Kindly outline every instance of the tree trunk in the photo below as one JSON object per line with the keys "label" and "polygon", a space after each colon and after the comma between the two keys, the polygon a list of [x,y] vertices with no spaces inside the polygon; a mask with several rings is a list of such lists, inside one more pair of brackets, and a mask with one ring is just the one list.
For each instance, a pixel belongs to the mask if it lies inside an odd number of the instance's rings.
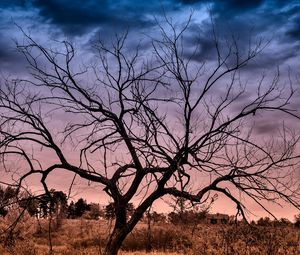
{"label": "tree trunk", "polygon": [[112,233],[109,238],[108,243],[107,243],[105,248],[104,255],[117,255],[120,248],[128,233],[125,228],[127,227],[118,228],[116,225]]}
{"label": "tree trunk", "polygon": [[[127,236],[133,229],[140,220],[142,217],[144,212],[151,206],[153,201],[154,201],[153,196],[152,196],[142,203],[135,211],[131,217],[131,218],[128,222],[127,220],[126,209],[126,205],[127,204],[123,205],[119,203],[115,213],[116,218],[113,232],[110,236],[105,248],[104,255],[117,255],[120,249],[123,242]],[[157,191],[156,195],[159,194]],[[158,195],[157,198],[159,197]]]}

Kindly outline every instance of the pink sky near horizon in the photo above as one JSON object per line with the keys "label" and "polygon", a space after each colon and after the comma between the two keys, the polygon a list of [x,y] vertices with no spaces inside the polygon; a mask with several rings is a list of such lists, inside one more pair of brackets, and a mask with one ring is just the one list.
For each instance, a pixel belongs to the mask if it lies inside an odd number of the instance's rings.
{"label": "pink sky near horizon", "polygon": [[[68,201],[76,201],[80,198],[84,199],[89,203],[97,203],[101,205],[107,205],[111,200],[103,190],[103,185],[89,184],[88,186],[87,181],[81,180],[77,177],[76,183],[73,187]],[[66,194],[69,194],[69,188],[74,175],[70,173],[59,173],[58,169],[52,175],[54,177],[49,179],[49,189],[54,189],[58,191],[62,191]],[[217,199],[209,208],[209,213],[219,213],[231,215],[237,215],[236,205],[231,200],[221,195],[218,195]],[[285,218],[293,222],[295,218],[295,216],[299,214],[299,210],[292,206],[283,202],[281,206],[270,203],[264,203],[267,207],[278,219]],[[257,220],[262,217],[268,217],[272,219],[272,216],[255,203],[252,201],[241,200],[247,205],[247,214],[248,220]],[[170,203],[174,204],[174,201],[165,197],[154,202],[152,209],[160,213],[168,213],[174,210],[170,205]],[[32,180],[25,182],[29,184],[28,189],[35,194],[43,193],[43,189],[39,181],[41,179],[37,176],[30,179]],[[132,200],[135,206],[139,205],[137,198]],[[9,181],[6,175],[6,178],[0,179]]]}

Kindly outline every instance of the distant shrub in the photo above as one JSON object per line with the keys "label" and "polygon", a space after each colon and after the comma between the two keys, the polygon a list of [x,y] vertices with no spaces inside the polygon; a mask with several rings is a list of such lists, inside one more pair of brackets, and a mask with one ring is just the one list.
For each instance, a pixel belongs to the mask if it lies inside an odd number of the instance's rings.
{"label": "distant shrub", "polygon": [[300,214],[299,214],[295,216],[295,227],[300,228]]}
{"label": "distant shrub", "polygon": [[[9,211],[5,218],[0,218],[0,243],[2,243],[6,246],[11,246],[15,244],[15,242],[24,240],[34,232],[35,224],[35,219],[30,217],[27,213],[21,214],[21,217],[20,215],[20,211],[16,210],[14,211]],[[15,224],[19,216],[18,224]]]}
{"label": "distant shrub", "polygon": [[7,249],[9,252],[9,254],[24,255],[39,255],[38,249],[35,246],[34,242],[30,241],[26,240],[28,241],[21,241],[17,242],[14,246]]}
{"label": "distant shrub", "polygon": [[73,240],[72,247],[76,249],[88,248],[91,247],[95,246],[98,247],[102,242],[100,238],[98,237],[93,237],[91,238],[85,238],[77,239]]}
{"label": "distant shrub", "polygon": [[151,231],[150,236],[147,229],[141,229],[135,231],[127,237],[122,246],[122,249],[128,251],[138,251],[145,250],[147,247],[153,250],[162,251],[166,252],[167,251],[184,251],[192,247],[192,241],[189,235],[180,232],[173,229],[156,228]]}

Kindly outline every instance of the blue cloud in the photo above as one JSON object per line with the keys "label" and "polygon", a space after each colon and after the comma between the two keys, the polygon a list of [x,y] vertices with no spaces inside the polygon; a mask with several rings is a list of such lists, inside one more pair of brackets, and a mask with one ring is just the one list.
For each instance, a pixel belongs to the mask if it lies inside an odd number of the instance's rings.
{"label": "blue cloud", "polygon": [[158,10],[162,8],[162,5],[169,5],[169,1],[162,2],[161,5],[159,0],[152,1],[147,3],[146,2],[123,0],[112,1],[104,0],[101,1],[93,0],[82,1],[78,0],[50,0],[46,1],[42,0],[33,0],[33,5],[39,9],[39,15],[51,23],[56,25],[69,34],[81,34],[92,27],[103,26],[124,27],[147,27],[153,25],[152,19],[147,18],[148,13],[154,15]]}
{"label": "blue cloud", "polygon": [[[277,0],[229,0],[225,1],[221,0],[150,0],[146,1],[134,0],[88,0],[84,1],[76,0],[2,0],[0,3],[0,10],[11,10],[12,16],[21,10],[34,13],[35,17],[30,24],[25,23],[19,25],[30,26],[34,24],[37,28],[41,21],[49,25],[49,29],[59,31],[68,36],[84,36],[93,29],[100,31],[102,36],[109,35],[129,27],[133,31],[144,28],[144,30],[151,29],[156,24],[153,21],[153,16],[162,15],[164,9],[167,16],[175,12],[186,11],[190,7],[196,10],[200,7],[209,7],[221,34],[230,33],[238,34],[241,44],[249,38],[249,34],[252,28],[254,34],[264,33],[270,36],[279,29],[282,30],[280,35],[274,39],[281,43],[293,42],[300,39],[300,3],[296,0],[289,1]],[[208,38],[211,33],[211,27],[208,21],[201,22],[201,36],[190,30],[188,37],[191,42],[197,42],[201,47],[201,52],[198,58],[206,57],[211,53],[213,45],[209,42]],[[291,55],[288,48],[285,55],[288,59]],[[1,52],[2,59],[7,58],[4,51]],[[201,15],[201,13],[195,12],[195,20],[197,20],[196,15]],[[48,36],[41,31],[41,36]],[[2,44],[3,40],[0,40],[0,49]]]}

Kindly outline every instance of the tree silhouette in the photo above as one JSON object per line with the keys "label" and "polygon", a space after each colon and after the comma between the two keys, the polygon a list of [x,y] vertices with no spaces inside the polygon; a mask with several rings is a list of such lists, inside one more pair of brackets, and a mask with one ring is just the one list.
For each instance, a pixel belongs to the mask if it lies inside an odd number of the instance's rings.
{"label": "tree silhouette", "polygon": [[109,220],[112,219],[116,218],[115,217],[115,208],[114,203],[109,203],[105,208],[105,218]]}
{"label": "tree silhouette", "polygon": [[82,217],[84,213],[88,210],[89,210],[89,207],[87,203],[83,198],[79,198],[75,204],[74,205],[74,214],[76,218],[78,217]]}
{"label": "tree silhouette", "polygon": [[95,220],[99,219],[99,218],[104,216],[104,213],[100,208],[99,204],[95,203],[92,203],[88,204],[88,210],[86,215],[84,216],[89,219],[93,219]]}
{"label": "tree silhouette", "polygon": [[73,201],[72,200],[69,206],[68,205],[67,214],[67,218],[71,218],[72,219],[76,218],[75,213],[75,205]]}
{"label": "tree silhouette", "polygon": [[65,218],[67,214],[67,208],[68,210],[67,201],[67,195],[63,192],[52,189],[47,193],[39,196],[35,198],[34,197],[30,197],[22,201],[22,207],[27,209],[27,211],[31,214],[39,214],[40,217],[44,217],[45,218],[51,217],[51,215],[55,215],[57,219],[57,217],[61,218]]}
{"label": "tree silhouette", "polygon": [[295,216],[295,227],[300,228],[300,214],[299,214]]}
{"label": "tree silhouette", "polygon": [[271,219],[268,217],[266,217],[262,218],[262,217],[257,221],[257,225],[262,226],[270,226],[271,224]]}
{"label": "tree silhouette", "polygon": [[[114,202],[110,202],[105,208],[105,218],[108,219],[114,219],[116,218],[116,214],[117,210],[116,206]],[[134,205],[132,203],[128,203],[126,206],[126,214],[128,218],[131,217],[131,216],[134,211]]]}
{"label": "tree silhouette", "polygon": [[[268,139],[257,139],[251,126],[253,121],[274,112],[296,117],[294,110],[289,108],[294,92],[291,86],[281,88],[279,72],[272,80],[263,77],[255,82],[254,76],[249,86],[243,82],[243,70],[266,46],[261,40],[240,46],[237,40],[221,40],[213,29],[212,44],[215,48],[214,60],[206,63],[197,50],[202,50],[197,45],[191,50],[191,41],[187,41],[183,35],[189,32],[189,22],[179,29],[166,18],[167,27],[159,26],[161,38],[152,40],[152,50],[146,49],[144,53],[139,46],[134,50],[126,45],[128,34],[117,36],[115,42],[107,46],[100,41],[95,47],[98,63],[90,66],[79,65],[76,53],[72,44],[64,40],[60,46],[46,48],[25,33],[24,43],[17,47],[28,61],[31,78],[8,80],[3,81],[0,88],[0,151],[2,163],[9,172],[11,159],[21,160],[23,171],[19,180],[20,185],[32,175],[40,175],[45,192],[49,193],[47,182],[54,170],[70,172],[84,179],[101,185],[114,204],[115,216],[114,227],[103,254],[116,255],[124,240],[155,201],[166,196],[181,198],[197,203],[204,203],[216,192],[236,203],[237,211],[245,217],[245,206],[243,198],[251,199],[267,211],[264,201],[280,202],[285,201],[299,209],[299,195],[291,178],[299,157],[295,149],[300,138],[284,124],[279,136]],[[129,219],[127,207],[134,200],[140,201]],[[67,150],[74,148],[74,155],[78,154],[78,161],[71,160]],[[44,156],[46,152],[53,156],[50,161]]]}
{"label": "tree silhouette", "polygon": [[24,200],[24,194],[19,193],[17,188],[15,187],[5,186],[5,187],[0,185],[0,216],[5,217],[10,210],[14,210],[18,209],[18,204],[22,201]]}

